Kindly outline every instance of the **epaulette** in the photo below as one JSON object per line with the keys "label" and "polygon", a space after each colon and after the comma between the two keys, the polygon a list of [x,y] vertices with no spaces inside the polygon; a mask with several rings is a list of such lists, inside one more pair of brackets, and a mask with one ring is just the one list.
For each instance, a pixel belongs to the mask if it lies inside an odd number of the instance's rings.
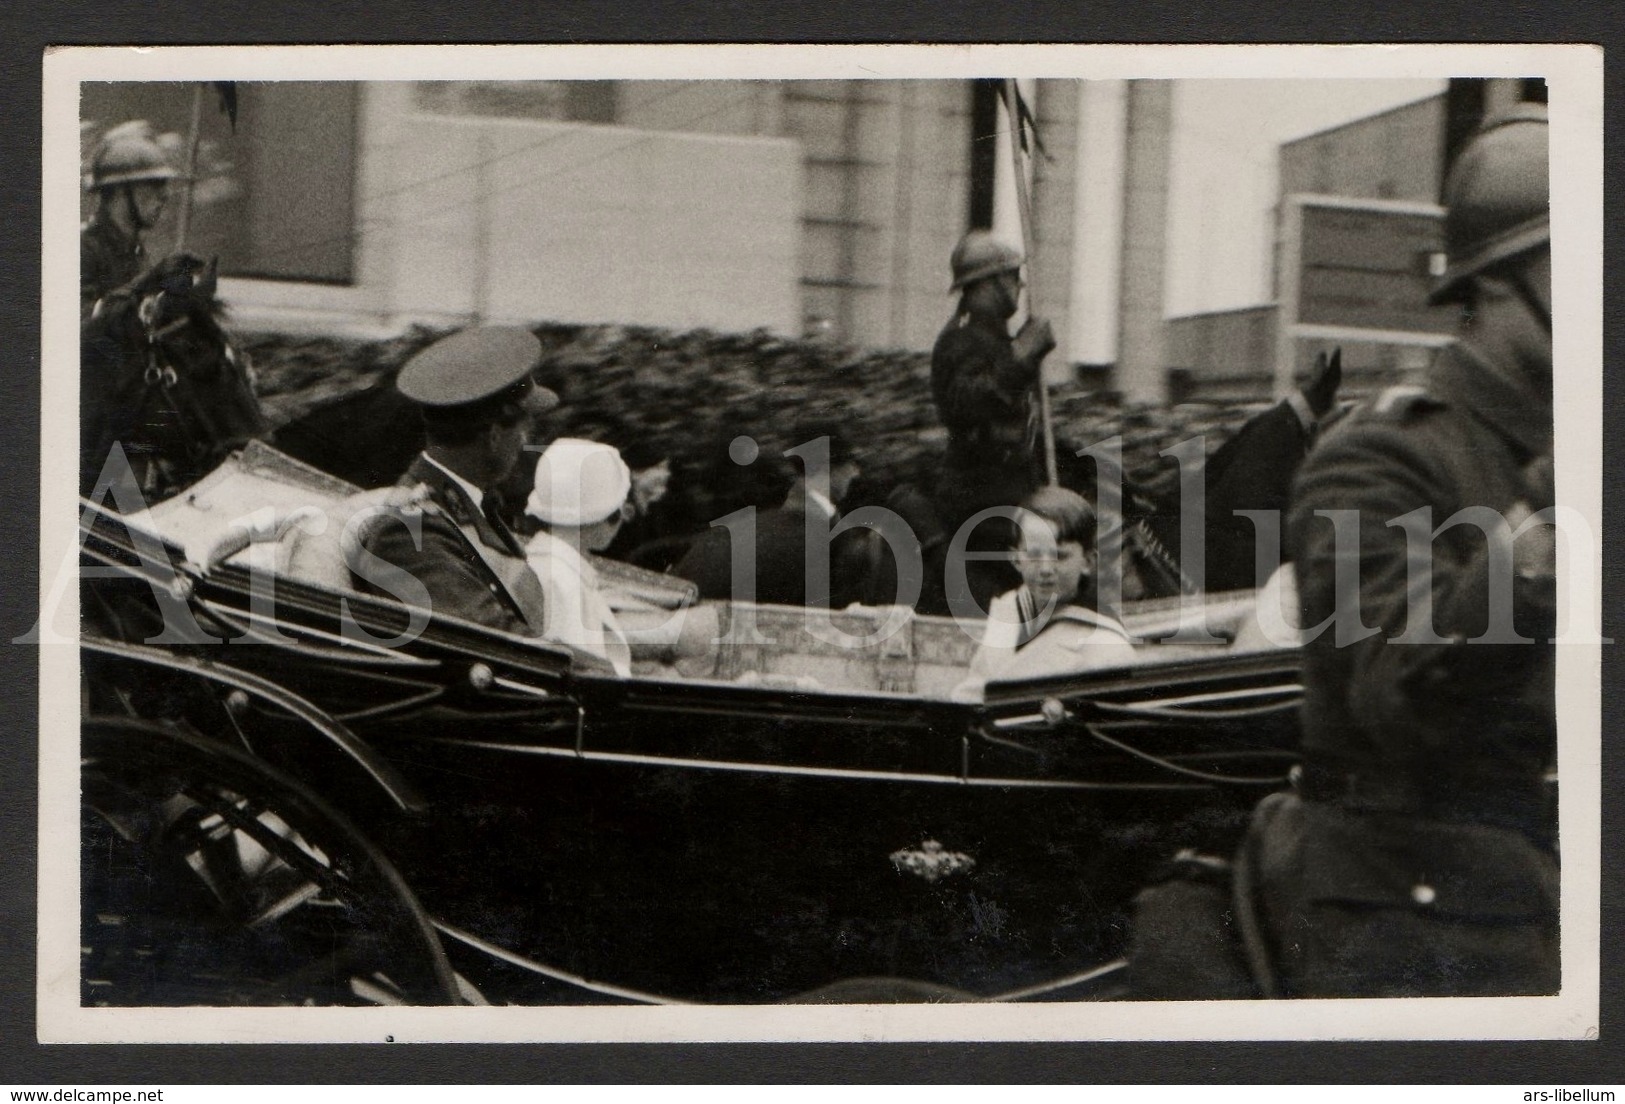
{"label": "epaulette", "polygon": [[419,483],[412,490],[405,505],[422,513],[438,515],[447,518],[455,525],[478,525],[481,515],[459,490],[436,497],[429,484]]}
{"label": "epaulette", "polygon": [[1378,419],[1390,421],[1404,421],[1421,412],[1439,408],[1444,404],[1426,387],[1418,384],[1398,384],[1390,387],[1381,392],[1369,407],[1370,414]]}

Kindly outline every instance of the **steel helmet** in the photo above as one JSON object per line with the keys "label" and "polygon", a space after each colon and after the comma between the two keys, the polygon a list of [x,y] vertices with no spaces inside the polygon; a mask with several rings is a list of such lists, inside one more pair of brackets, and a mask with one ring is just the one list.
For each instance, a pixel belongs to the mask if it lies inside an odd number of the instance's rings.
{"label": "steel helmet", "polygon": [[96,190],[130,183],[168,181],[180,175],[172,166],[167,155],[155,136],[149,123],[142,120],[121,124],[109,130],[98,145],[92,157],[88,183],[89,189]]}
{"label": "steel helmet", "polygon": [[534,478],[534,488],[526,503],[526,513],[544,522],[557,525],[582,526],[605,520],[622,507],[631,489],[631,474],[617,449],[608,445],[575,438],[559,438],[549,445],[538,460]]}
{"label": "steel helmet", "polygon": [[1025,261],[1022,253],[986,230],[974,229],[966,233],[950,255],[953,278],[951,290],[958,290],[977,280],[1003,272],[1018,270]]}
{"label": "steel helmet", "polygon": [[1429,296],[1433,304],[1457,299],[1469,278],[1502,261],[1550,242],[1550,200],[1547,108],[1542,104],[1522,104],[1486,123],[1458,157],[1450,171],[1445,190],[1445,231],[1447,268]]}

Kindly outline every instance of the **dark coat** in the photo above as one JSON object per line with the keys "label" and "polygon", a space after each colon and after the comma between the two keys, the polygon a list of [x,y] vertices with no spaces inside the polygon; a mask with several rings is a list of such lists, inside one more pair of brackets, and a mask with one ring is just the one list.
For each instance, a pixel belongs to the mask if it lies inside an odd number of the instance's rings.
{"label": "dark coat", "polygon": [[[1004,320],[963,311],[950,321],[939,336],[932,352],[932,390],[939,418],[949,434],[945,462],[933,494],[941,528],[951,539],[972,516],[992,507],[1015,507],[1042,482],[1042,473],[1034,446],[1036,425],[1032,394],[1039,377],[1039,358],[1017,358]],[[1012,568],[1001,562],[973,558],[965,568],[966,591],[950,593],[939,561],[943,550],[929,563],[921,610],[941,614],[957,608],[949,603],[969,601],[984,612],[994,596],[1020,582]],[[971,533],[965,549],[976,554],[1008,548],[1007,526],[991,521]]]}
{"label": "dark coat", "polygon": [[948,464],[978,467],[1030,467],[1034,461],[1033,389],[1039,378],[1039,359],[1017,359],[1004,320],[962,312],[943,329],[933,348],[931,363],[932,392],[940,421],[949,433]]}
{"label": "dark coat", "polygon": [[[1303,464],[1287,528],[1306,630],[1334,614],[1340,560],[1358,573],[1359,616],[1370,635],[1327,628],[1304,645],[1303,803],[1289,806],[1256,848],[1269,918],[1289,992],[1310,996],[1548,992],[1556,987],[1556,859],[1545,774],[1555,763],[1553,600],[1548,589],[1525,580],[1512,581],[1516,628],[1541,643],[1470,643],[1486,630],[1493,573],[1490,542],[1474,524],[1456,524],[1434,540],[1431,600],[1438,643],[1395,642],[1419,610],[1409,595],[1406,530],[1390,522],[1426,508],[1434,530],[1466,506],[1504,513],[1520,500],[1543,506],[1529,486],[1529,466],[1552,449],[1552,405],[1511,370],[1484,362],[1460,345],[1445,351],[1423,387],[1393,389],[1330,433]],[[1329,509],[1358,512],[1358,557],[1338,553]]]}
{"label": "dark coat", "polygon": [[[496,529],[457,484],[438,467],[420,455],[400,481],[400,486],[427,486],[430,506],[421,513],[421,548],[416,545],[406,524],[392,521],[376,525],[363,541],[368,552],[415,577],[427,592],[432,611],[520,635],[541,635],[543,601],[540,587],[512,533]],[[381,588],[361,577],[357,586],[375,592]],[[482,548],[475,548],[470,535],[477,538]]]}
{"label": "dark coat", "polygon": [[93,217],[81,230],[81,320],[87,318],[98,301],[110,293],[134,281],[146,269],[146,254],[139,237],[128,237],[108,221]]}
{"label": "dark coat", "polygon": [[[742,600],[776,604],[830,606],[830,593],[809,593],[807,573],[809,507],[802,501],[793,498],[780,507],[755,512],[755,583],[753,595],[734,592],[732,534],[726,526],[715,526],[699,536],[673,569],[673,573],[698,584],[702,600]],[[821,512],[813,515],[815,534],[827,534],[828,526],[821,522]]]}

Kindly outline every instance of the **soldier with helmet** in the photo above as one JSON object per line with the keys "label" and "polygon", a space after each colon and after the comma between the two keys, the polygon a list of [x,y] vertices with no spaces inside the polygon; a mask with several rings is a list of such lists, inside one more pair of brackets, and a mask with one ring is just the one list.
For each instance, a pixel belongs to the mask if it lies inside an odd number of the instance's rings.
{"label": "soldier with helmet", "polygon": [[[952,289],[961,295],[954,315],[935,342],[931,364],[932,392],[940,420],[948,432],[947,457],[935,500],[946,530],[952,534],[979,511],[996,506],[1014,507],[1041,483],[1042,473],[1036,449],[1037,417],[1033,396],[1042,360],[1056,345],[1048,320],[1031,317],[1013,340],[1007,330],[1022,291],[1023,254],[985,230],[971,230],[951,253]],[[971,597],[984,611],[990,598],[1010,580],[995,577],[977,582],[977,569],[985,564],[971,563]]]}
{"label": "soldier with helmet", "polygon": [[[1327,623],[1304,646],[1303,760],[1296,793],[1265,800],[1243,852],[1262,922],[1253,962],[1266,961],[1279,995],[1307,997],[1546,994],[1558,990],[1558,864],[1551,773],[1555,765],[1554,661],[1555,536],[1530,518],[1554,503],[1551,296],[1547,123],[1544,106],[1523,105],[1481,129],[1453,166],[1446,185],[1448,267],[1432,299],[1461,304],[1457,336],[1419,384],[1393,389],[1350,417],[1311,453],[1297,480],[1287,528],[1306,627]],[[1334,512],[1358,513],[1358,533],[1338,533]],[[1358,573],[1357,590],[1343,579],[1348,564]]]}
{"label": "soldier with helmet", "polygon": [[109,293],[134,281],[147,267],[142,235],[156,225],[167,203],[171,181],[179,175],[146,121],[131,121],[112,128],[103,136],[92,155],[86,185],[95,195],[95,208],[81,232],[81,320],[89,317],[97,303]]}

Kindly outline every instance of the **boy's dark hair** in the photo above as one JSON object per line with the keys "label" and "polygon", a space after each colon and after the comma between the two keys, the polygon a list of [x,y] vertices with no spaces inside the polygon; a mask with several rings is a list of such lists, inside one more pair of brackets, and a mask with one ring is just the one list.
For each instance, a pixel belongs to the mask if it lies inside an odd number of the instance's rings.
{"label": "boy's dark hair", "polygon": [[1029,494],[1021,504],[1021,508],[1049,522],[1055,529],[1059,543],[1079,543],[1086,551],[1094,548],[1096,532],[1096,514],[1089,502],[1076,492],[1058,486],[1043,486]]}

